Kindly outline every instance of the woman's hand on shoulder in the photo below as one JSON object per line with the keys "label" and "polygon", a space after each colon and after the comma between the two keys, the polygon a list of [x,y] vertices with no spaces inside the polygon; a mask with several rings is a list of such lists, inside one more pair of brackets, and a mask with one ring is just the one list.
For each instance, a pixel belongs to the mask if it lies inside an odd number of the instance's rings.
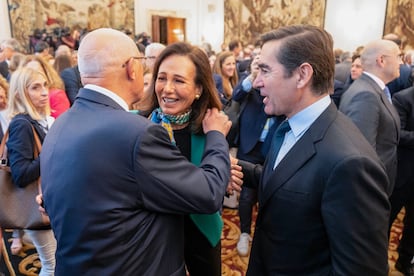
{"label": "woman's hand on shoulder", "polygon": [[213,109],[208,109],[204,117],[203,122],[203,127],[204,133],[206,133],[210,131],[215,130],[220,132],[225,136],[227,135],[231,127],[231,122],[228,117],[224,112],[220,111],[216,108],[211,108]]}

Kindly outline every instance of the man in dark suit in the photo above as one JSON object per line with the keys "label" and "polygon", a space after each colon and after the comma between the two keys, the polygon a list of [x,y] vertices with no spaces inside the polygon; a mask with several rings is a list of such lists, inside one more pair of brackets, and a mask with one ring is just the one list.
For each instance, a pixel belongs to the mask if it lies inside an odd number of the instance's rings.
{"label": "man in dark suit", "polygon": [[389,92],[387,96],[385,84],[399,76],[399,66],[401,62],[399,48],[394,42],[387,40],[376,40],[367,44],[361,54],[361,62],[364,69],[363,73],[359,78],[354,81],[341,98],[339,109],[352,120],[375,150],[383,163],[389,178],[390,186],[386,188],[388,195],[391,195],[395,182],[397,167],[397,148],[399,139],[400,127],[400,120],[398,114],[392,104]]}
{"label": "man in dark suit", "polygon": [[414,267],[413,263],[414,251],[414,174],[413,166],[414,162],[414,87],[412,87],[398,92],[393,95],[393,104],[398,112],[401,120],[401,136],[398,147],[398,167],[395,188],[390,198],[391,210],[389,229],[403,206],[405,208],[404,227],[401,239],[398,248],[398,259],[395,266],[397,270],[403,273],[407,276],[414,275]]}
{"label": "man in dark suit", "polygon": [[80,76],[78,65],[75,65],[75,66],[64,69],[60,74],[65,86],[65,91],[69,100],[71,106],[72,106],[78,93],[79,89],[83,87]]}
{"label": "man in dark suit", "polygon": [[[263,167],[240,161],[246,178],[261,178],[258,190],[259,208],[247,275],[388,275],[387,250],[388,246],[387,231],[389,204],[386,190],[389,181],[375,152],[352,122],[338,110],[328,95],[333,88],[334,60],[332,37],[323,29],[307,25],[298,25],[279,28],[262,36],[263,45],[259,65],[260,71],[254,83],[264,98],[265,112],[270,115],[284,115],[288,118],[275,133],[272,145]],[[276,143],[284,140],[277,154]],[[282,134],[281,129],[289,130],[284,126],[290,126],[290,130]]]}
{"label": "man in dark suit", "polygon": [[[80,74],[85,87],[80,90],[72,108],[60,117],[48,133],[42,148],[41,169],[44,206],[50,217],[52,227],[57,240],[56,265],[56,275],[185,275],[183,214],[198,213],[213,213],[220,209],[229,178],[230,166],[228,147],[225,137],[231,125],[227,117],[216,109],[208,111],[203,122],[206,139],[204,155],[199,168],[189,162],[171,142],[167,132],[161,125],[154,124],[145,118],[128,112],[128,106],[137,101],[143,96],[143,71],[142,58],[133,40],[123,33],[112,29],[98,29],[86,35],[82,41],[78,53]],[[115,45],[107,41],[117,41]]]}

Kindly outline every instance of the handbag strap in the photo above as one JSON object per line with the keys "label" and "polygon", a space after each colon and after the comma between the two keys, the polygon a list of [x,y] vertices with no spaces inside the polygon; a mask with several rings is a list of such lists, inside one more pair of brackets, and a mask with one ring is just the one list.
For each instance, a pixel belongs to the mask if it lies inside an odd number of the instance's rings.
{"label": "handbag strap", "polygon": [[[5,151],[5,146],[9,136],[9,129],[7,129],[2,139],[0,146],[0,166],[7,167],[7,151]],[[42,146],[40,139],[32,124],[31,126],[34,138],[34,158],[37,158],[41,152]],[[41,195],[41,189],[40,178],[39,176],[38,187],[39,192]]]}
{"label": "handbag strap", "polygon": [[[7,159],[7,154],[5,151],[6,142],[7,142],[9,135],[9,129],[7,129],[6,132],[5,132],[0,145],[0,155],[1,165],[5,165],[7,164],[3,164],[3,160]],[[32,126],[31,126],[34,138],[34,158],[37,158],[39,155],[41,151],[42,147],[39,137],[32,124]]]}

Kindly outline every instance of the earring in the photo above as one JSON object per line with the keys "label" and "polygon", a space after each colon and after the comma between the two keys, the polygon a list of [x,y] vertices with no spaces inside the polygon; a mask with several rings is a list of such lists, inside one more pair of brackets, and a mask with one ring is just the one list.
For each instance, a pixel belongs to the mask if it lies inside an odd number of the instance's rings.
{"label": "earring", "polygon": [[200,97],[200,95],[198,94],[197,95],[196,93],[195,98],[197,101]]}

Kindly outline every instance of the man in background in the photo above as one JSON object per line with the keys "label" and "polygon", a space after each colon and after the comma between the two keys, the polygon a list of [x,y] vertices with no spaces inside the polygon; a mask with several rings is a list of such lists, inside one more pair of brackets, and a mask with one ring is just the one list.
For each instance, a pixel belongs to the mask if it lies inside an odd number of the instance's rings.
{"label": "man in background", "polygon": [[375,150],[385,167],[390,182],[386,192],[391,195],[395,183],[397,168],[397,149],[400,132],[400,119],[396,111],[391,102],[391,96],[386,84],[399,76],[399,69],[401,62],[400,56],[401,52],[397,45],[393,42],[388,40],[376,40],[367,44],[361,54],[361,64],[364,71],[360,77],[354,81],[348,89],[343,94],[341,98],[339,109],[352,120]]}

